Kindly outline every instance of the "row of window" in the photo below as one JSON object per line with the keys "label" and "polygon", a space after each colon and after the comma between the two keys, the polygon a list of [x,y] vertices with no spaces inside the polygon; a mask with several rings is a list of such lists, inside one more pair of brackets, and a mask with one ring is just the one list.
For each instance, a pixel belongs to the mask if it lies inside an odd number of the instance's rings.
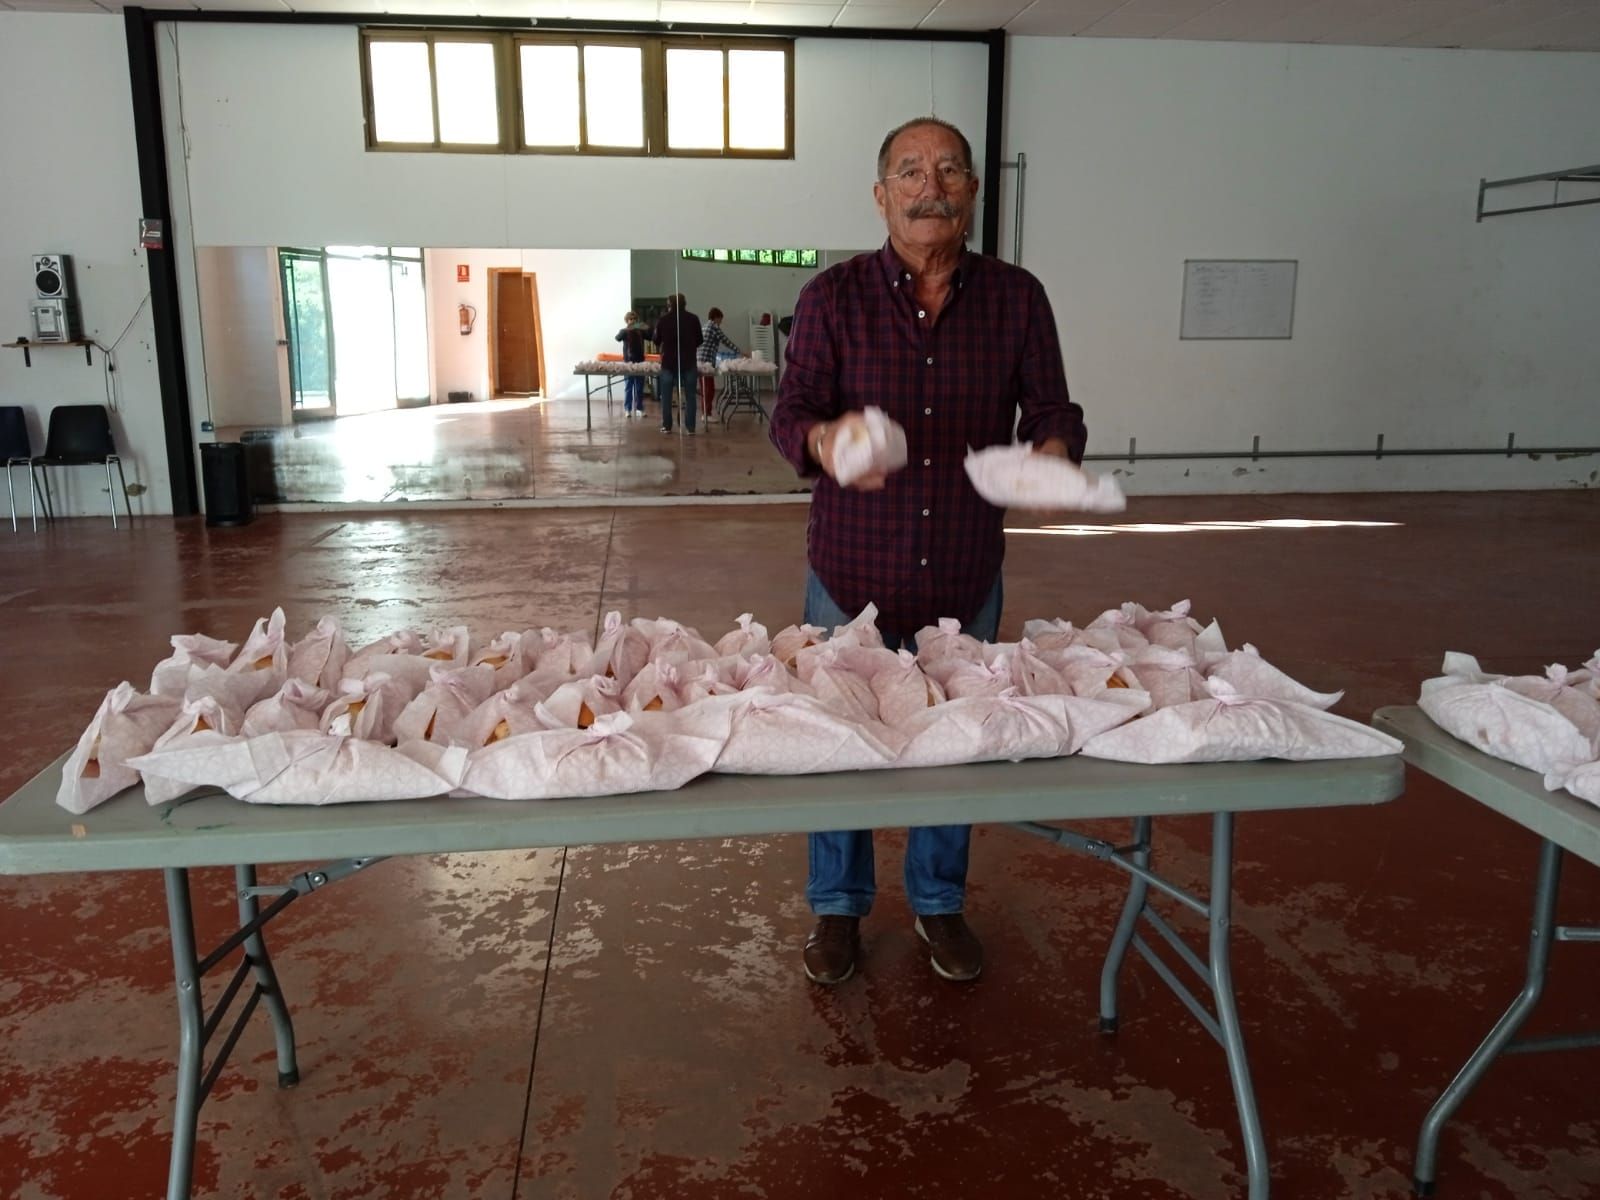
{"label": "row of window", "polygon": [[793,42],[768,39],[706,39],[363,30],[361,46],[368,149],[378,150],[774,157],[793,157]]}
{"label": "row of window", "polygon": [[816,268],[818,264],[818,251],[813,249],[682,249],[681,256],[685,259],[737,264],[768,265],[789,267]]}

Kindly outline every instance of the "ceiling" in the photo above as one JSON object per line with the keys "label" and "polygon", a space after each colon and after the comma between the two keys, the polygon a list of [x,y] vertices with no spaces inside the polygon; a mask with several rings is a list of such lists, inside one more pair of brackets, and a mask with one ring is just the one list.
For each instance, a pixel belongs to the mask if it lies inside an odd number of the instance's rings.
{"label": "ceiling", "polygon": [[[510,18],[572,18],[601,20],[931,30],[983,30],[1003,28],[1010,34],[1028,35],[1520,50],[1600,51],[1600,0],[202,0],[144,0],[144,8],[226,11],[393,13]],[[0,10],[101,13],[121,11],[121,0],[0,0]]]}

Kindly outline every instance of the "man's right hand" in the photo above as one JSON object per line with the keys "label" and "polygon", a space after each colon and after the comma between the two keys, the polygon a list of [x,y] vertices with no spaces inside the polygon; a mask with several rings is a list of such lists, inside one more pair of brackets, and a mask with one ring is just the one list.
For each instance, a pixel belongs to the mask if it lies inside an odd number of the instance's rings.
{"label": "man's right hand", "polygon": [[[865,425],[865,419],[859,411],[852,411],[831,422],[819,442],[815,425],[807,432],[807,444],[812,450],[812,456],[825,474],[837,481],[833,467],[834,451],[841,434],[853,436],[850,431]],[[844,486],[861,491],[872,491],[881,490],[886,486],[887,475],[881,472],[865,475]]]}

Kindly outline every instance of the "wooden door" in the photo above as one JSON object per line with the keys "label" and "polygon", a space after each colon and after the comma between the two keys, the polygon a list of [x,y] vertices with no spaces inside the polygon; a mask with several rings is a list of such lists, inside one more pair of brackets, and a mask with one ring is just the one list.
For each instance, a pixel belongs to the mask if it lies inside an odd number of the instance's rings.
{"label": "wooden door", "polygon": [[513,268],[491,268],[489,274],[489,297],[491,338],[489,344],[491,396],[544,395],[543,349],[536,276]]}

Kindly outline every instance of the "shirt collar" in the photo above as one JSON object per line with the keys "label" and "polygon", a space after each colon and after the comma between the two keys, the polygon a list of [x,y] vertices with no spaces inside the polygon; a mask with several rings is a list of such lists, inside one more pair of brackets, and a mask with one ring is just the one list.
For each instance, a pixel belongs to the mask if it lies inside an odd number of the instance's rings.
{"label": "shirt collar", "polygon": [[[877,256],[886,283],[892,287],[911,282],[912,275],[893,248],[892,242],[886,239]],[[951,279],[952,289],[960,289],[978,257],[964,245]]]}

